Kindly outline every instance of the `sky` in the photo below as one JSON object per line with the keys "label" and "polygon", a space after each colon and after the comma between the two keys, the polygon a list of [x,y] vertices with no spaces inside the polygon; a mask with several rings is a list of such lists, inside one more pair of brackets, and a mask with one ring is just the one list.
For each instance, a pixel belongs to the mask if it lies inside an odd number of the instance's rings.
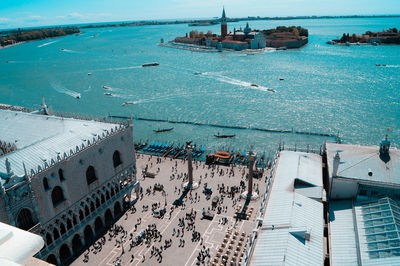
{"label": "sky", "polygon": [[23,27],[29,27],[102,22],[148,20],[165,19],[208,18],[220,16],[224,5],[228,17],[267,16],[340,15],[371,15],[400,14],[400,0],[64,0],[0,0],[0,29]]}

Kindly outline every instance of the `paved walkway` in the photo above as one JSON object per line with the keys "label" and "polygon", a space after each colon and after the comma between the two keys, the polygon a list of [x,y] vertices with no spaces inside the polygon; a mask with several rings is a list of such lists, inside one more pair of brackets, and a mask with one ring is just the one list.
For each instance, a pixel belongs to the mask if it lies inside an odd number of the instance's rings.
{"label": "paved walkway", "polygon": [[[247,213],[250,219],[236,222],[235,211],[242,208],[244,200],[240,198],[240,193],[235,193],[234,198],[228,198],[228,194],[219,192],[217,188],[223,186],[239,186],[242,179],[247,186],[245,177],[248,172],[247,167],[239,166],[232,167],[222,166],[209,167],[202,162],[194,162],[194,182],[200,182],[200,187],[187,194],[184,201],[186,207],[178,207],[173,210],[170,218],[170,211],[173,203],[183,192],[182,185],[184,181],[184,175],[187,171],[187,161],[144,155],[140,155],[137,159],[138,178],[143,189],[143,198],[138,200],[135,206],[136,212],[127,211],[115,224],[121,226],[127,233],[125,238],[121,238],[123,234],[119,234],[115,237],[110,238],[108,232],[105,236],[107,242],[97,250],[92,246],[71,264],[74,265],[115,265],[119,261],[121,265],[196,265],[198,256],[200,251],[207,252],[211,256],[207,256],[202,265],[220,265],[225,257],[229,266],[232,259],[238,263],[245,250],[248,235],[254,227],[261,200],[251,201]],[[150,245],[143,243],[130,249],[130,233],[135,238],[151,224],[155,224],[157,229],[162,234],[162,239],[151,240]],[[187,213],[193,213],[197,213],[194,221],[195,231],[199,232],[202,241],[191,242],[193,230],[185,230],[184,235],[177,236],[176,230],[180,229],[178,225],[180,218],[185,218]],[[217,206],[221,207],[221,212],[211,211],[215,215],[212,221],[201,218],[203,210],[211,209],[211,200],[216,195],[224,197]],[[163,208],[166,201],[167,211],[163,219],[153,217],[151,208],[152,204],[156,204]],[[153,247],[160,249],[168,239],[172,240],[171,246],[163,250],[161,264],[158,256],[150,256]],[[261,179],[254,179],[254,188],[258,187],[258,191],[265,191],[265,179],[267,174],[266,171]],[[212,190],[211,199],[206,199],[203,189],[205,182]],[[155,178],[143,178],[141,173],[147,166],[147,172],[157,173]],[[153,192],[153,188],[156,183],[163,184],[166,195],[159,191]],[[135,225],[141,217],[141,222],[135,230]],[[117,243],[115,239],[122,239],[122,245]],[[146,195],[146,190],[151,187],[151,193]],[[88,254],[89,259],[86,263],[84,254]],[[144,204],[149,206],[147,212],[143,208]],[[184,247],[180,247],[181,240],[185,241]],[[189,220],[184,220],[186,228]]]}

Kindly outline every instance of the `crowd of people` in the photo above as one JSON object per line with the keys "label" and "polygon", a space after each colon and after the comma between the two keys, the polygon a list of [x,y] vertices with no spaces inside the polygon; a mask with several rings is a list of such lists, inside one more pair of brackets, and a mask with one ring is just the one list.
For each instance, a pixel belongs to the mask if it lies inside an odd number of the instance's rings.
{"label": "crowd of people", "polygon": [[[122,225],[114,225],[108,231],[108,241],[115,241],[114,246],[121,252],[114,261],[115,265],[121,265],[121,258],[125,253],[124,246],[129,247],[130,261],[132,264],[136,256],[142,264],[154,257],[160,265],[163,261],[163,253],[175,243],[178,248],[185,248],[190,242],[184,243],[190,239],[192,243],[189,245],[201,248],[195,260],[197,265],[208,263],[211,260],[210,249],[206,247],[201,233],[196,228],[196,219],[198,215],[202,216],[207,212],[215,212],[218,214],[228,213],[229,207],[233,207],[240,201],[240,195],[246,190],[247,180],[246,171],[244,167],[239,172],[238,184],[231,186],[225,184],[224,179],[216,179],[219,177],[235,177],[235,167],[221,167],[217,165],[206,165],[195,160],[193,163],[193,169],[208,168],[208,172],[198,176],[196,180],[200,185],[203,179],[203,189],[186,191],[181,185],[173,186],[173,195],[178,198],[186,192],[188,194],[181,198],[181,203],[167,208],[167,195],[163,185],[157,183],[152,186],[145,187],[141,187],[139,195],[138,202],[142,200],[145,195],[151,200],[145,204],[141,204],[142,210],[142,214],[151,210],[153,217],[164,219],[164,214],[168,214],[168,220],[172,219],[174,213],[176,209],[185,210],[187,205],[200,203],[202,198],[208,200],[212,198],[214,200],[208,202],[206,206],[197,206],[199,213],[193,208],[179,217],[175,216],[176,224],[172,224],[172,230],[165,231],[165,237],[157,227],[156,223],[149,224],[145,228],[138,232],[142,226],[142,217],[137,218],[132,230],[129,234]],[[185,163],[184,159],[179,165],[177,159],[171,167],[169,182],[176,179],[183,183],[188,181],[188,174],[180,171]],[[154,161],[150,155],[144,167],[145,172],[155,168],[155,172],[160,173],[160,164],[169,159],[156,157]],[[101,251],[107,239],[104,237],[95,242],[92,247],[94,254]],[[159,201],[154,200],[155,193],[162,193],[165,199],[163,204]],[[225,225],[232,221],[225,217],[220,217],[218,221],[220,225]],[[135,247],[142,246],[146,247],[147,251],[138,253]],[[208,183],[217,183],[215,192],[208,187]],[[136,209],[133,205],[130,210],[130,214],[136,214]],[[89,258],[90,248],[85,256],[84,261],[88,262]],[[130,217],[127,211],[126,213],[125,221]],[[258,190],[258,184],[254,184],[254,189]],[[236,225],[233,220],[232,226]],[[142,178],[147,178],[144,174]],[[214,179],[214,181],[208,180],[206,179]]]}

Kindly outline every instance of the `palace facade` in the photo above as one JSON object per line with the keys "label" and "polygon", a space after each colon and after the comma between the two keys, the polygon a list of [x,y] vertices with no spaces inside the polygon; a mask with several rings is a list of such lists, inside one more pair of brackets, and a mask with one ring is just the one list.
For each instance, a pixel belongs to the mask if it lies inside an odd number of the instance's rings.
{"label": "palace facade", "polygon": [[84,249],[104,233],[109,226],[130,206],[132,189],[139,193],[139,184],[136,178],[136,164],[133,139],[132,122],[122,123],[46,115],[7,110],[0,110],[0,187],[0,221],[42,236],[46,246],[35,256],[53,264],[62,265],[68,264],[76,257],[82,253]]}

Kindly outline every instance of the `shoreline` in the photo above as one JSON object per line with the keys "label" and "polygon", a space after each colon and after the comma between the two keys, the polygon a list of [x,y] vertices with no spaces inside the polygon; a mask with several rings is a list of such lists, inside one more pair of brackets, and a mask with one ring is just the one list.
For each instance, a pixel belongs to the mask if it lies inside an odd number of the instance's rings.
{"label": "shoreline", "polygon": [[22,42],[15,43],[10,45],[2,46],[0,46],[0,50],[15,46],[25,43],[26,43],[26,41],[22,41]]}

